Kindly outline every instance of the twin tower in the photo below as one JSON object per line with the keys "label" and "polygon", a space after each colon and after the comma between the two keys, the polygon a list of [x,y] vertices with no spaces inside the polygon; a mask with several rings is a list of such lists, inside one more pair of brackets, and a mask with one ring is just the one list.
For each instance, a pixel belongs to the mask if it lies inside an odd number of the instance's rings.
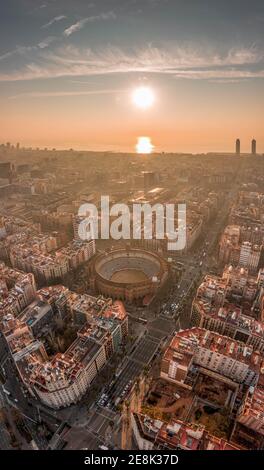
{"label": "twin tower", "polygon": [[[251,153],[252,155],[256,155],[256,141],[254,138],[251,142]],[[240,139],[237,139],[236,142],[236,155],[240,155]]]}

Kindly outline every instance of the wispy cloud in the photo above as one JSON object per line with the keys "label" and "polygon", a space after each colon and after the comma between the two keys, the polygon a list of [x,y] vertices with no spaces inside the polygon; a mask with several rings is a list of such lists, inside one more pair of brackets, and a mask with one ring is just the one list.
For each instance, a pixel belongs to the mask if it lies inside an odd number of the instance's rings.
{"label": "wispy cloud", "polygon": [[45,38],[37,44],[33,45],[25,46],[17,46],[12,50],[0,55],[0,61],[2,61],[11,57],[15,55],[27,56],[29,53],[33,53],[46,48],[53,42],[56,40],[56,36],[50,36]]}
{"label": "wispy cloud", "polygon": [[4,60],[10,57],[17,52],[17,47],[16,49],[9,51],[6,52],[1,55],[0,56],[0,61],[3,60]]}
{"label": "wispy cloud", "polygon": [[60,15],[58,16],[57,16],[53,18],[47,23],[42,26],[42,29],[46,29],[53,25],[53,24],[58,22],[62,20],[68,18],[64,15]]}
{"label": "wispy cloud", "polygon": [[[112,20],[116,19],[116,15],[114,11],[110,11],[108,12],[104,12],[99,15],[89,16],[91,17],[84,18],[73,24],[71,26],[64,30],[63,35],[65,38],[70,36],[84,27],[86,23],[92,23],[98,21],[105,21]],[[17,46],[12,50],[7,52],[0,55],[0,61],[7,59],[12,56],[16,54],[20,54],[21,55],[26,52],[35,51],[39,49],[44,49],[48,47],[53,42],[61,38],[58,36],[50,36],[43,39],[38,44],[27,46]],[[60,15],[53,18],[47,23],[42,26],[41,29],[46,29],[55,23],[67,18],[66,15]],[[89,7],[93,6],[92,2]]]}
{"label": "wispy cloud", "polygon": [[0,56],[0,61],[3,60],[7,59],[11,57],[16,54],[22,55],[26,55],[28,53],[38,49],[38,46],[36,45],[34,46],[16,46],[13,50],[9,51],[8,51]]}
{"label": "wispy cloud", "polygon": [[88,21],[88,18],[84,18],[73,24],[71,26],[64,30],[64,36],[68,37],[69,36],[74,33],[82,29]]}
{"label": "wispy cloud", "polygon": [[216,70],[205,69],[203,70],[188,70],[178,71],[173,75],[177,78],[192,79],[201,80],[199,79],[204,79],[212,81],[218,81],[218,83],[228,82],[232,82],[245,79],[260,78],[264,78],[264,69],[259,70],[255,71],[241,70],[242,69]]}
{"label": "wispy cloud", "polygon": [[32,92],[22,93],[10,96],[9,99],[15,99],[23,97],[36,98],[51,97],[59,97],[84,96],[101,95],[116,94],[125,93],[129,91],[125,89],[98,89],[100,90],[68,91],[59,91],[37,92]]}
{"label": "wispy cloud", "polygon": [[208,80],[210,83],[223,84],[236,84],[242,82],[246,82],[250,79],[248,78],[242,77],[244,78],[221,78],[210,79]]}
{"label": "wispy cloud", "polygon": [[[128,52],[116,47],[110,47],[95,50],[87,49],[80,49],[69,45],[54,50],[38,48],[33,59],[19,70],[6,74],[0,74],[0,80],[29,80],[41,78],[52,78],[65,76],[69,77],[86,76],[119,73],[129,73],[134,72],[168,74],[178,78],[193,79],[217,79],[264,78],[264,61],[263,52],[255,47],[247,47],[231,48],[224,53],[220,53],[210,49],[199,49],[191,45],[184,47],[159,48],[150,45],[146,48],[132,50]],[[19,51],[23,55],[23,50]]]}
{"label": "wispy cloud", "polygon": [[50,46],[50,44],[54,42],[56,39],[56,37],[54,36],[50,36],[46,38],[45,39],[38,43],[38,47],[41,49],[45,49],[45,48]]}
{"label": "wispy cloud", "polygon": [[64,30],[64,36],[68,37],[74,33],[80,30],[88,23],[90,23],[103,20],[104,21],[116,19],[116,14],[112,11],[111,11],[104,13],[104,12],[99,15],[90,16],[82,19],[71,25],[71,26]]}

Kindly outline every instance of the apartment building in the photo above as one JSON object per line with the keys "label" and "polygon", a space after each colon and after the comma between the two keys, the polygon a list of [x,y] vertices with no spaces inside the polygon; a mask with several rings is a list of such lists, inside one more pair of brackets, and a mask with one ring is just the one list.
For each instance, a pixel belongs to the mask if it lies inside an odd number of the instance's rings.
{"label": "apartment building", "polygon": [[252,348],[225,336],[200,328],[192,328],[177,333],[164,353],[161,365],[160,377],[178,384],[186,388],[192,389],[196,377],[201,371],[205,374],[213,373],[218,380],[229,383],[234,382],[251,386],[255,386],[259,380],[259,376],[264,373],[264,361],[262,356]]}

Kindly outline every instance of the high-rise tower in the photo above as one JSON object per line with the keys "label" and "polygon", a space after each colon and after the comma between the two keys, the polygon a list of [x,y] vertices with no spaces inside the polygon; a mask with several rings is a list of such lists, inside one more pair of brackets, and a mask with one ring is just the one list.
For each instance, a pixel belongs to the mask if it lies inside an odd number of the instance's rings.
{"label": "high-rise tower", "polygon": [[251,153],[252,155],[256,155],[256,141],[254,138],[251,143]]}
{"label": "high-rise tower", "polygon": [[236,155],[240,155],[240,139],[237,139],[236,142]]}

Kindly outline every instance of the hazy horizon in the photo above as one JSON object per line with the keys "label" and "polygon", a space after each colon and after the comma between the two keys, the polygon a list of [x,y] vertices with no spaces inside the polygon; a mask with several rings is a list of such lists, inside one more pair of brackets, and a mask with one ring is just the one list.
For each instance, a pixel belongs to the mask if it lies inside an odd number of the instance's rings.
{"label": "hazy horizon", "polygon": [[[26,149],[24,150],[33,149],[31,150],[37,149],[40,151],[51,151],[66,152],[71,150],[75,152],[102,153],[115,153],[136,155],[140,154],[134,149],[123,149],[104,147],[100,148],[100,146],[96,147],[88,146],[90,147],[80,146],[58,146],[52,145],[48,146],[44,145],[35,145],[28,143],[19,142],[17,139],[12,142],[7,141],[0,142],[0,145],[8,143],[15,147],[18,142],[21,149]],[[233,142],[233,148],[227,150],[217,149],[205,151],[187,151],[183,149],[173,149],[164,151],[155,147],[151,153],[151,155],[160,154],[179,154],[190,155],[215,154],[232,155],[236,156],[235,150],[235,142]],[[245,148],[240,151],[240,156],[246,155],[251,155],[251,141],[246,143]],[[256,155],[261,155],[264,153],[258,150]]]}

